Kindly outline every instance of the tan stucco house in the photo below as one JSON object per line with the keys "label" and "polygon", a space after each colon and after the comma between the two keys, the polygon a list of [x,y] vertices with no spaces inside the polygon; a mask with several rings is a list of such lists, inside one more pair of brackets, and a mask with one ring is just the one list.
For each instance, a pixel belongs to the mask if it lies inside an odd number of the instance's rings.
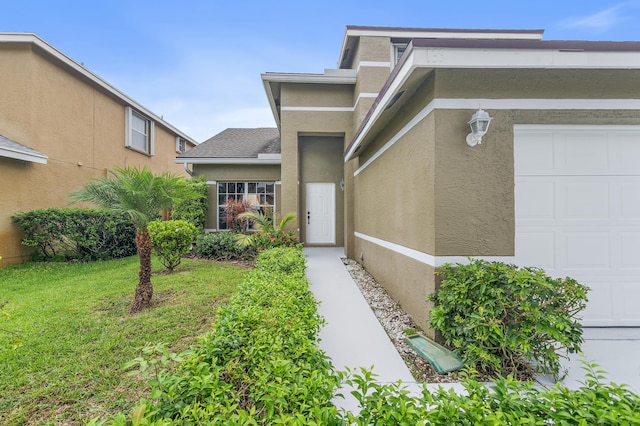
{"label": "tan stucco house", "polygon": [[106,175],[107,170],[117,166],[147,166],[155,172],[168,171],[184,173],[183,168],[174,162],[175,156],[196,144],[192,139],[36,35],[27,33],[0,33],[0,183],[2,190],[0,201],[0,265],[22,261],[29,252],[20,242],[22,237],[20,229],[12,223],[11,216],[19,212],[40,208],[67,206],[69,193],[84,184],[90,177]]}
{"label": "tan stucco house", "polygon": [[[470,256],[543,267],[552,275],[571,276],[591,286],[590,301],[582,322],[588,326],[640,326],[640,80],[640,42],[544,41],[539,30],[464,30],[366,27],[348,26],[336,67],[319,74],[265,73],[262,78],[278,129],[229,130],[234,138],[225,138],[225,132],[176,158],[197,174],[205,174],[212,187],[210,229],[220,230],[217,209],[240,186],[246,194],[249,181],[273,184],[276,210],[297,212],[297,231],[305,245],[343,246],[347,256],[358,260],[425,329],[429,306],[424,299],[438,286],[434,272],[442,263],[464,261]],[[234,145],[257,145],[279,135],[279,148],[244,156]],[[488,131],[471,134],[472,118],[487,115],[490,120]],[[215,146],[222,138],[227,150]]]}

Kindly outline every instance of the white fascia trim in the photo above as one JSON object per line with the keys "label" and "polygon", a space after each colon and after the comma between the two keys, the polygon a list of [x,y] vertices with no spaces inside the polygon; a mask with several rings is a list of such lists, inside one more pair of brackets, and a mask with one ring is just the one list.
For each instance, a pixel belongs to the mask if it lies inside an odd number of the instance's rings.
{"label": "white fascia trim", "polygon": [[232,164],[247,165],[256,165],[260,164],[265,165],[281,165],[281,159],[271,159],[249,158],[177,158],[173,161],[178,164],[188,163],[191,164],[207,164],[211,165],[215,164],[226,165]]}
{"label": "white fascia trim", "polygon": [[366,36],[385,36],[393,38],[427,38],[472,39],[531,39],[538,40],[542,39],[542,32],[529,32],[525,33],[516,31],[512,32],[464,32],[429,30],[425,30],[405,31],[381,28],[382,29],[347,29],[345,39],[349,36],[359,37]]}
{"label": "white fascia trim", "polygon": [[14,150],[10,148],[0,148],[0,157],[4,157],[18,160],[36,163],[43,164],[47,164],[48,156],[44,155],[45,154],[30,153],[18,150]]}
{"label": "white fascia trim", "polygon": [[259,153],[258,155],[258,159],[263,160],[281,160],[281,154],[271,153]]}
{"label": "white fascia trim", "polygon": [[352,147],[345,156],[345,161],[351,160],[354,154],[359,147],[362,141],[368,133],[370,129],[385,109],[387,105],[396,92],[406,80],[414,69],[413,61],[415,57],[413,48],[409,53],[409,57],[402,63],[401,67],[380,101],[375,107],[371,115],[366,122],[364,127],[360,133],[357,136]]}
{"label": "white fascia trim", "polygon": [[454,263],[469,264],[469,257],[490,261],[497,261],[507,263],[514,263],[516,256],[435,256],[406,247],[398,244],[383,240],[357,232],[353,232],[356,237],[392,251],[401,255],[409,257],[422,263],[434,267],[439,267],[447,263]]}
{"label": "white fascia trim", "polygon": [[14,33],[0,32],[0,43],[5,42],[9,42],[30,43],[38,47],[57,59],[95,84],[101,87],[124,103],[131,106],[173,132],[196,146],[198,144],[195,140],[165,121],[160,117],[114,87],[100,77],[89,70],[44,40],[34,33]]}
{"label": "white fascia trim", "polygon": [[552,49],[535,49],[515,48],[511,49],[489,48],[485,49],[473,48],[423,47],[412,48],[415,66],[434,68],[448,68],[467,69],[471,68],[490,69],[494,68],[509,69],[529,68],[536,69],[634,69],[640,68],[640,56],[637,52],[603,51],[576,51]]}
{"label": "white fascia trim", "polygon": [[[359,174],[399,140],[416,125],[433,111],[437,109],[469,109],[474,110],[480,108],[498,110],[510,110],[514,109],[529,110],[640,110],[640,99],[634,99],[482,99],[436,98],[429,103],[373,155],[354,172],[354,177]],[[526,125],[517,125],[517,128],[525,128]],[[602,128],[602,126],[594,126],[594,128]],[[349,159],[347,155],[345,162]]]}
{"label": "white fascia trim", "polygon": [[281,107],[281,111],[293,111],[316,112],[353,112],[354,108],[353,106],[349,107],[316,107],[294,106],[288,106],[286,107]]}
{"label": "white fascia trim", "polygon": [[327,84],[356,84],[357,77],[354,70],[353,75],[337,75],[315,74],[303,74],[281,73],[265,73],[261,75],[263,82],[290,83],[304,83]]}
{"label": "white fascia trim", "polygon": [[206,181],[206,184],[209,185],[217,185],[217,181]]}

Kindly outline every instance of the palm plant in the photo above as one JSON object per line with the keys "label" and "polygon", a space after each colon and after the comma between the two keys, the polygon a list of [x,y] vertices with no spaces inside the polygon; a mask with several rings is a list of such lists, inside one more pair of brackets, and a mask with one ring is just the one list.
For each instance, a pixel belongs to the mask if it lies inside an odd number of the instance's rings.
{"label": "palm plant", "polygon": [[265,211],[255,210],[250,211],[240,214],[239,217],[252,224],[254,229],[255,229],[259,232],[249,235],[243,233],[236,235],[237,243],[241,246],[246,246],[253,245],[256,234],[273,234],[275,235],[283,232],[286,224],[296,219],[295,213],[291,212],[287,213],[278,221],[270,209],[265,209]]}
{"label": "palm plant", "polygon": [[148,168],[127,167],[123,168],[115,167],[110,173],[112,177],[102,177],[93,179],[83,187],[70,195],[73,202],[90,202],[110,210],[127,214],[136,228],[136,245],[140,263],[139,274],[139,280],[136,289],[133,303],[130,308],[130,313],[136,313],[150,306],[153,290],[151,279],[151,258],[152,246],[147,224],[159,216],[162,211],[167,211],[175,201],[181,199],[199,197],[194,192],[189,190],[183,177],[166,172],[155,176]]}

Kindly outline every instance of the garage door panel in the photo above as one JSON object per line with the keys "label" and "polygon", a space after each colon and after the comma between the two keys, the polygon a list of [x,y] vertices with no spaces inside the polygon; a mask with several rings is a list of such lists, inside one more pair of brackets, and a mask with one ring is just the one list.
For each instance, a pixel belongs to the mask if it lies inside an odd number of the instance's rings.
{"label": "garage door panel", "polygon": [[514,147],[516,240],[515,244],[516,264],[542,267],[551,275],[557,277],[570,276],[591,287],[588,306],[583,313],[583,324],[587,326],[640,326],[640,126],[516,126]]}
{"label": "garage door panel", "polygon": [[555,232],[518,232],[516,235],[516,246],[518,250],[516,254],[517,263],[524,265],[528,265],[540,267],[546,270],[555,269]]}
{"label": "garage door panel", "polygon": [[514,167],[519,170],[524,174],[531,171],[537,173],[544,171],[551,172],[555,169],[554,164],[554,151],[553,132],[540,132],[534,135],[529,135],[525,134],[518,138],[519,144],[513,148],[518,151],[514,157],[515,161]]}
{"label": "garage door panel", "polygon": [[640,231],[628,232],[621,233],[617,231],[614,235],[614,240],[617,244],[616,245],[617,251],[611,254],[618,260],[617,265],[620,270],[632,270],[639,274],[640,270]]}
{"label": "garage door panel", "polygon": [[609,255],[610,249],[610,234],[605,232],[582,231],[584,232],[565,232],[559,233],[558,238],[561,249],[559,254],[564,255],[557,267],[564,268],[574,271],[597,270],[606,270],[610,269]]}
{"label": "garage door panel", "polygon": [[614,297],[617,305],[622,306],[619,311],[620,320],[624,322],[640,322],[640,306],[637,301],[640,301],[640,281],[623,281],[614,286]]}
{"label": "garage door panel", "polygon": [[617,191],[617,200],[616,206],[619,207],[618,212],[618,217],[622,219],[630,219],[640,221],[640,182],[623,182],[618,184]]}
{"label": "garage door panel", "polygon": [[611,132],[609,138],[611,146],[610,163],[611,169],[622,173],[629,172],[633,174],[637,174],[638,164],[640,164],[640,135],[636,132]]}
{"label": "garage door panel", "polygon": [[559,200],[562,214],[559,218],[564,219],[568,218],[573,219],[588,220],[609,219],[610,215],[609,210],[610,201],[609,186],[607,182],[581,181],[574,178],[567,182],[562,182],[562,191],[565,197],[565,200]]}
{"label": "garage door panel", "polygon": [[561,134],[560,140],[564,147],[565,154],[564,161],[565,171],[572,172],[581,172],[585,170],[609,170],[609,159],[608,144],[605,136],[601,134],[590,132],[571,132],[569,133]]}
{"label": "garage door panel", "polygon": [[[590,281],[582,279],[578,279],[578,281],[589,286],[590,290],[588,296],[590,302],[582,313],[582,323],[585,325],[612,325],[614,316],[614,307],[612,293],[612,286],[610,281]],[[598,303],[590,303],[594,301]]]}
{"label": "garage door panel", "polygon": [[521,219],[526,220],[548,220],[554,218],[554,183],[552,179],[541,179],[533,180],[530,179],[517,181],[518,191],[521,196],[516,197],[516,209],[522,213]]}

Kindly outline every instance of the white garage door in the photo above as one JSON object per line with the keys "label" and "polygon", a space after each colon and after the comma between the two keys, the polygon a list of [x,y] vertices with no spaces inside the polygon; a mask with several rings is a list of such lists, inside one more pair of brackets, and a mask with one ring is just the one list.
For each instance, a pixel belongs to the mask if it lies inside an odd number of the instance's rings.
{"label": "white garage door", "polygon": [[552,276],[570,276],[591,287],[589,303],[583,314],[583,326],[640,326],[640,126],[515,126],[514,157],[515,186],[516,264],[542,267]]}

